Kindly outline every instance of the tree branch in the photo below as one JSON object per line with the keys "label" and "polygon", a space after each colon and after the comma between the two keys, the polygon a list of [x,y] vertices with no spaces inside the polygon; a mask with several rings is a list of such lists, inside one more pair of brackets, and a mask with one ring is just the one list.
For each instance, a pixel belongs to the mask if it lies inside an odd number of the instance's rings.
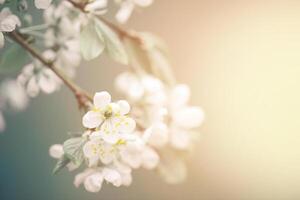
{"label": "tree branch", "polygon": [[[119,35],[120,39],[127,38],[129,38],[136,41],[140,44],[143,44],[143,39],[136,34],[132,31],[130,31],[123,29],[120,27],[112,23],[104,18],[100,16],[97,16],[99,19],[112,29]],[[72,0],[66,0],[69,2],[76,8],[80,10],[80,11],[84,13],[88,13],[85,9],[86,4],[79,3],[75,2]]]}
{"label": "tree branch", "polygon": [[23,36],[15,31],[8,33],[8,36],[20,45],[26,50],[34,57],[47,67],[53,71],[74,94],[77,100],[80,107],[86,107],[88,102],[88,101],[92,101],[92,97],[85,91],[82,89],[67,76],[65,75],[63,71],[58,68],[54,66],[53,62],[51,62],[47,60],[41,55],[40,55],[38,51],[33,48],[24,38]]}

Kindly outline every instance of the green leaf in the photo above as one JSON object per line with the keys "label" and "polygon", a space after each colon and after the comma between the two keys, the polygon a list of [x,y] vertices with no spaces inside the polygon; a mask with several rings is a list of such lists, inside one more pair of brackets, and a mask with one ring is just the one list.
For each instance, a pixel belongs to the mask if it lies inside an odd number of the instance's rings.
{"label": "green leaf", "polygon": [[141,48],[140,44],[135,40],[133,40],[129,38],[124,38],[124,42],[125,48],[127,52],[129,59],[130,65],[136,69],[145,71],[149,73],[151,73],[151,64],[149,59],[147,50],[145,48]]}
{"label": "green leaf", "polygon": [[28,54],[22,47],[15,43],[13,43],[6,49],[1,49],[0,58],[0,73],[3,74],[15,72],[21,70],[25,64],[26,65],[30,60],[30,58]]}
{"label": "green leaf", "polygon": [[104,42],[105,40],[106,51],[109,55],[111,57],[118,62],[122,63],[123,64],[128,64],[128,58],[124,47],[117,34],[113,31],[105,24],[100,20],[96,20],[95,18],[96,31],[97,31],[99,35],[103,36]]}
{"label": "green leaf", "polygon": [[80,35],[80,47],[81,53],[84,59],[89,60],[91,60],[99,56],[103,51],[105,47],[104,41],[101,35],[96,32],[94,20],[90,20],[89,23],[82,27]]}
{"label": "green leaf", "polygon": [[63,157],[58,160],[55,167],[54,168],[52,173],[55,174],[56,174],[68,164],[72,161],[67,157],[64,155]]}
{"label": "green leaf", "polygon": [[151,66],[152,72],[153,74],[158,77],[165,82],[171,85],[175,83],[175,78],[171,67],[169,62],[168,51],[166,46],[163,40],[162,40],[158,37],[150,33],[141,33],[141,37],[142,37],[145,43],[147,50],[149,61],[152,67]]}
{"label": "green leaf", "polygon": [[170,85],[174,84],[175,80],[169,61],[168,56],[167,48],[163,41],[159,38],[152,34],[148,33],[139,33],[139,37],[143,39],[143,46],[135,40],[128,38],[124,40],[125,47],[129,56],[130,64],[137,69],[145,71],[159,78],[166,83],[170,84]]}
{"label": "green leaf", "polygon": [[83,145],[84,145],[86,141],[84,138],[78,137],[76,138],[72,138],[65,141],[63,145],[63,149],[66,157],[70,159],[74,164],[79,165],[83,162],[84,158],[83,151],[82,152]]}

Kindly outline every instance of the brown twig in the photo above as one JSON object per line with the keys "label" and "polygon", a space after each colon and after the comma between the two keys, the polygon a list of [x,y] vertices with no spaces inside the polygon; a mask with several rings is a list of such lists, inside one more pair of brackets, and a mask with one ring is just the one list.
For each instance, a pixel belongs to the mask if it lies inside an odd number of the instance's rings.
{"label": "brown twig", "polygon": [[36,50],[26,41],[22,35],[15,31],[8,33],[8,36],[20,45],[29,52],[32,56],[38,60],[47,67],[53,71],[74,94],[76,98],[80,108],[82,108],[86,107],[89,101],[92,101],[92,97],[85,91],[82,89],[67,76],[58,68],[54,66],[53,62],[51,62],[46,59]]}

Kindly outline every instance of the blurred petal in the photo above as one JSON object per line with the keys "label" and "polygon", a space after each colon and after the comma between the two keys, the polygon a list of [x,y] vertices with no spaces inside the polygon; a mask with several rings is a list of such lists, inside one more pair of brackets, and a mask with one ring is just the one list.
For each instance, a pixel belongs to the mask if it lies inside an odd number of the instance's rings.
{"label": "blurred petal", "polygon": [[114,186],[119,187],[122,183],[122,181],[121,176],[119,172],[115,170],[107,168],[104,168],[102,174],[103,172],[103,176],[105,180],[113,184]]}
{"label": "blurred petal", "polygon": [[101,92],[97,92],[94,97],[93,102],[96,108],[98,108],[102,109],[106,106],[111,102],[111,97],[109,93],[105,91]]}
{"label": "blurred petal", "polygon": [[99,172],[95,173],[94,173],[90,175],[85,179],[84,184],[85,189],[90,192],[99,192],[101,188],[103,180],[103,177],[101,173]]}
{"label": "blurred petal", "polygon": [[116,18],[119,23],[124,23],[128,20],[131,15],[134,8],[134,4],[130,1],[124,1],[121,5],[120,9],[119,10],[116,15]]}
{"label": "blurred petal", "polygon": [[130,110],[130,106],[127,101],[123,100],[121,100],[117,102],[120,108],[120,114],[123,115],[128,114]]}
{"label": "blurred petal", "polygon": [[81,183],[82,184],[83,183],[87,176],[88,176],[94,172],[94,169],[88,168],[83,171],[83,172],[76,175],[73,183],[75,186],[75,187],[79,187]]}
{"label": "blurred petal", "polygon": [[39,91],[40,90],[35,77],[31,77],[29,81],[28,82],[26,90],[27,88],[27,92],[30,97],[34,97],[38,95]]}
{"label": "blurred petal", "polygon": [[199,107],[185,107],[181,109],[176,111],[173,115],[174,120],[177,125],[183,128],[195,128],[201,125],[202,122],[204,118],[204,114],[203,110]]}
{"label": "blurred petal", "polygon": [[143,166],[145,168],[149,170],[153,169],[158,165],[159,161],[160,160],[158,155],[152,148],[146,147],[145,148],[142,154]]}
{"label": "blurred petal", "polygon": [[175,86],[171,92],[171,97],[170,95],[172,109],[176,109],[187,104],[188,101],[190,97],[190,90],[188,86],[184,84],[179,84]]}
{"label": "blurred petal", "polygon": [[101,113],[93,111],[89,111],[83,116],[82,121],[82,123],[84,127],[89,128],[95,128],[99,126],[102,122],[102,117]]}
{"label": "blurred petal", "polygon": [[44,71],[43,69],[43,73],[40,77],[38,83],[42,91],[48,94],[49,94],[55,91],[56,90],[59,83],[55,80],[57,80],[55,76],[56,76],[51,70],[47,69],[45,69]]}
{"label": "blurred petal", "polygon": [[49,153],[51,157],[58,159],[62,157],[64,153],[63,148],[64,147],[60,144],[55,144],[51,146],[49,150]]}
{"label": "blurred petal", "polygon": [[150,127],[151,128],[146,129],[144,137],[146,142],[153,146],[157,147],[161,147],[167,144],[168,140],[168,130],[167,126],[163,123],[157,123]]}
{"label": "blurred petal", "polygon": [[190,134],[187,132],[183,130],[177,129],[173,129],[171,132],[171,138],[170,143],[171,141],[172,146],[178,149],[187,149],[189,147],[190,143]]}
{"label": "blurred petal", "polygon": [[119,132],[125,133],[129,133],[133,132],[136,126],[136,122],[131,118],[129,117],[125,117],[125,116],[121,118],[119,130],[121,131]]}
{"label": "blurred petal", "polygon": [[145,7],[150,6],[153,2],[153,0],[132,0],[134,1],[136,5],[143,7]]}

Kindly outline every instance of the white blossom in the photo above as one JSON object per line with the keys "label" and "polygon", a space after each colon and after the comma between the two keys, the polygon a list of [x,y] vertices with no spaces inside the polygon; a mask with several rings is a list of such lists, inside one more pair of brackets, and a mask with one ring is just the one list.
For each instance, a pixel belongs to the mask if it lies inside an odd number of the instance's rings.
{"label": "white blossom", "polygon": [[36,62],[29,64],[24,67],[22,72],[18,77],[18,82],[25,87],[26,91],[29,96],[34,97],[38,95],[40,91],[41,91],[48,94],[52,93],[60,88],[61,84],[61,80],[55,75],[53,71],[43,66],[40,62],[36,61]]}
{"label": "white blossom", "polygon": [[96,93],[93,100],[94,106],[92,110],[87,112],[84,116],[82,122],[85,127],[90,129],[95,128],[100,129],[97,133],[104,141],[111,144],[115,144],[117,142],[122,139],[122,135],[125,135],[132,132],[135,127],[135,121],[131,118],[125,115],[129,113],[130,107],[126,101],[122,100],[115,103],[111,103],[111,97],[109,93],[104,91],[105,92],[100,92]]}
{"label": "white blossom", "polygon": [[56,67],[64,71],[68,76],[73,78],[75,75],[76,66],[77,68],[80,64],[81,60],[79,40],[80,28],[81,21],[82,15],[79,14],[74,16],[74,11],[72,7],[69,2],[63,1],[58,5],[56,6],[53,5],[44,11],[44,19],[46,23],[49,27],[45,34],[45,46],[50,49],[55,49],[55,54],[54,63]]}
{"label": "white blossom", "polygon": [[1,49],[4,45],[4,37],[3,32],[11,32],[15,30],[17,26],[21,26],[21,23],[18,17],[17,16],[12,14],[9,8],[3,8],[0,13],[0,47]]}

